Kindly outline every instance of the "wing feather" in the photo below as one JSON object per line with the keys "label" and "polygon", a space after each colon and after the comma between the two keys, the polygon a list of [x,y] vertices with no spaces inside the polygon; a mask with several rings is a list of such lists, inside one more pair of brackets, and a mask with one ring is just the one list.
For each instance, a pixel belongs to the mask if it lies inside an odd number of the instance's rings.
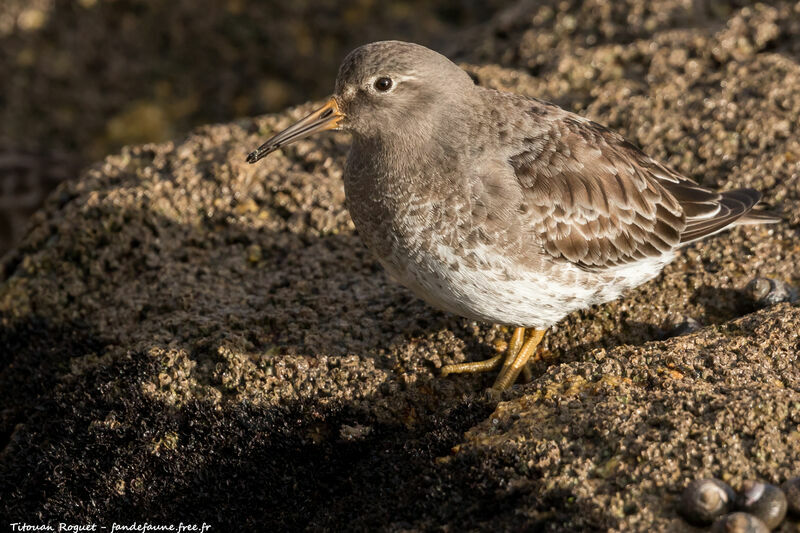
{"label": "wing feather", "polygon": [[544,250],[553,257],[567,261],[587,270],[602,270],[666,254],[683,244],[722,230],[748,213],[759,200],[760,194],[750,188],[722,193],[703,187],[656,162],[617,134],[598,124],[550,105],[534,101],[530,115],[537,121],[539,135],[523,138],[523,148],[509,159],[522,190],[530,225],[540,238]]}

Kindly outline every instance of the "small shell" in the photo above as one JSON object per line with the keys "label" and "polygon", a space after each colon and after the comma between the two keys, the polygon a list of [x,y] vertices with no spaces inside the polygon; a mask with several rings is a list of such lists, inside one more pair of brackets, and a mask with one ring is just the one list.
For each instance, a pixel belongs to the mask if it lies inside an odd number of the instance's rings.
{"label": "small shell", "polygon": [[743,483],[738,495],[736,502],[737,509],[751,514],[757,517],[771,530],[778,526],[785,517],[787,509],[787,500],[782,490],[777,486],[752,480],[748,480]]}
{"label": "small shell", "polygon": [[794,288],[782,281],[763,277],[758,277],[751,280],[745,288],[745,291],[758,306],[769,306],[784,302],[793,302],[797,300],[798,294]]}
{"label": "small shell", "polygon": [[736,512],[724,516],[717,520],[713,525],[711,529],[711,533],[769,533],[769,528],[760,520],[756,517],[750,514],[741,512]]}
{"label": "small shell", "polygon": [[733,489],[723,482],[716,479],[699,479],[691,482],[684,490],[682,494],[680,512],[688,522],[697,525],[709,525],[717,518],[729,512],[732,508],[735,497]]}
{"label": "small shell", "polygon": [[790,512],[796,515],[800,515],[800,477],[796,477],[786,481],[782,486],[782,488],[787,499],[788,509]]}
{"label": "small shell", "polygon": [[669,334],[669,336],[680,336],[689,334],[697,331],[701,329],[702,325],[698,321],[691,317],[687,317],[684,321],[675,323],[672,329]]}

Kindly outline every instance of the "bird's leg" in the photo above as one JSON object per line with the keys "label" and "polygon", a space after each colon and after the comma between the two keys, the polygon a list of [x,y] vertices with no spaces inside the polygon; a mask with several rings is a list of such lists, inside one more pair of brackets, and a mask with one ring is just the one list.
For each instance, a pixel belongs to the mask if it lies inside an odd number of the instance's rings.
{"label": "bird's leg", "polygon": [[521,327],[517,327],[512,336],[506,358],[504,362],[499,375],[501,375],[506,372],[513,362],[521,349],[522,348],[525,335],[525,328]]}
{"label": "bird's leg", "polygon": [[535,352],[547,330],[534,330],[531,335],[516,355],[512,363],[504,366],[492,388],[499,391],[505,390],[515,382],[520,373],[525,367],[528,361]]}
{"label": "bird's leg", "polygon": [[522,372],[523,376],[526,383],[530,382],[533,378],[533,374],[531,368],[530,361],[523,367]]}
{"label": "bird's leg", "polygon": [[[441,374],[443,377],[455,373],[474,373],[490,371],[499,364],[503,354],[499,354],[487,360],[473,362],[447,365],[442,367]],[[521,348],[525,330],[524,328],[520,327],[515,329],[506,352],[506,360],[504,367],[509,366]]]}

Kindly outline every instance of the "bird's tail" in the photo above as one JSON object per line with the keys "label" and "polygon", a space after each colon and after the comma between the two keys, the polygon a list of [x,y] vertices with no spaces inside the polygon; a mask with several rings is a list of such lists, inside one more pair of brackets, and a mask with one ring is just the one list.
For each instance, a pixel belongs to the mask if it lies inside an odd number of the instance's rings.
{"label": "bird's tail", "polygon": [[730,227],[741,225],[748,225],[779,222],[781,218],[776,214],[755,209],[761,197],[761,193],[753,189],[738,189],[721,193],[718,201],[719,209],[715,215],[711,217],[687,220],[687,226],[681,234],[681,244],[686,244],[720,232]]}

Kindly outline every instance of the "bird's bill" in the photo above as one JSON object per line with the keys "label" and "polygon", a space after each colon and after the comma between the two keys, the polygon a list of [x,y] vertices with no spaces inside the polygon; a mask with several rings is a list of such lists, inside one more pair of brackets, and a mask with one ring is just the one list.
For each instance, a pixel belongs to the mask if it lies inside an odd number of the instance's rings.
{"label": "bird's bill", "polygon": [[286,145],[309,136],[318,132],[337,128],[344,117],[335,99],[331,97],[325,105],[269,139],[257,149],[247,156],[247,162],[253,164],[274,151]]}

